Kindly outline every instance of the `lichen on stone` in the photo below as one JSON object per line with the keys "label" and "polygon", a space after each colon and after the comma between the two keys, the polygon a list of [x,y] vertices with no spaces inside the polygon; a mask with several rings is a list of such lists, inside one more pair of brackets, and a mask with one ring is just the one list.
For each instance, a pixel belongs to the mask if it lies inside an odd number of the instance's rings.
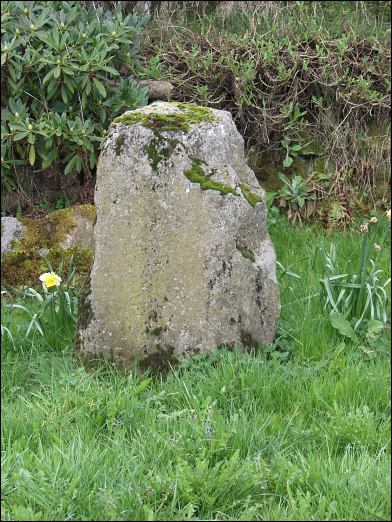
{"label": "lichen on stone", "polygon": [[237,250],[239,250],[243,257],[252,261],[253,262],[255,262],[255,257],[254,253],[241,242],[240,241],[236,239],[236,246]]}
{"label": "lichen on stone", "polygon": [[255,207],[257,203],[262,201],[262,196],[255,193],[251,191],[249,187],[245,184],[244,183],[240,183],[239,185],[243,195],[248,202],[252,207]]}
{"label": "lichen on stone", "polygon": [[94,223],[96,219],[96,209],[94,205],[86,204],[85,204],[73,207],[74,211],[78,213],[80,215],[86,218],[91,220],[93,224]]}
{"label": "lichen on stone", "polygon": [[213,180],[208,177],[204,172],[202,166],[203,161],[194,157],[191,157],[192,161],[192,168],[184,170],[184,174],[191,182],[199,184],[202,190],[214,190],[219,191],[222,195],[226,195],[230,193],[236,196],[240,196],[234,188],[227,185],[222,182]]}

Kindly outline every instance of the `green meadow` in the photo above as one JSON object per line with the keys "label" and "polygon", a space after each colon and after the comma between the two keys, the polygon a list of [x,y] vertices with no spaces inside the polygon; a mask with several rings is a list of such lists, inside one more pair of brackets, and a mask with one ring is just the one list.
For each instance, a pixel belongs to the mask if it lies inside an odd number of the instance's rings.
{"label": "green meadow", "polygon": [[[386,326],[377,341],[342,336],[330,323],[319,296],[323,264],[318,247],[335,243],[339,261],[358,260],[361,237],[358,225],[348,231],[329,234],[316,225],[300,229],[280,217],[269,228],[281,267],[278,271],[282,308],[275,344],[250,353],[218,349],[209,357],[198,356],[185,361],[164,376],[121,374],[106,364],[89,373],[73,358],[73,334],[44,337],[37,332],[25,337],[28,322],[24,310],[2,309],[2,322],[9,330],[2,343],[2,520],[388,520],[390,513],[390,327]],[[387,248],[379,260],[386,279],[390,274],[390,254]]]}

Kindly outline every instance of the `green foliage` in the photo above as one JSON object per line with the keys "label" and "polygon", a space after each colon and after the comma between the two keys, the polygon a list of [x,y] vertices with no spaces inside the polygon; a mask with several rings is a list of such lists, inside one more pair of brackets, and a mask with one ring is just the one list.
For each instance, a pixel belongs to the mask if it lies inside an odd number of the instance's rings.
{"label": "green foliage", "polygon": [[[255,3],[241,9],[234,9],[230,16],[220,16],[214,4],[192,2],[172,13],[169,38],[162,38],[162,32],[168,30],[166,17],[154,17],[147,27],[148,37],[142,51],[141,72],[153,59],[162,79],[171,81],[174,86],[173,99],[206,105],[214,108],[230,111],[247,147],[254,147],[272,162],[298,171],[302,162],[323,155],[333,162],[333,176],[329,181],[333,194],[343,193],[347,185],[356,186],[363,198],[371,201],[389,198],[388,183],[390,179],[390,27],[390,7],[389,3],[317,2],[283,2]],[[378,139],[369,139],[369,131],[374,124],[384,131]],[[385,185],[382,194],[376,194],[375,186]],[[313,149],[317,142],[317,154]],[[349,171],[355,174],[349,179]]]}
{"label": "green foliage", "polygon": [[275,225],[279,217],[280,213],[279,209],[274,203],[275,199],[277,195],[277,192],[271,191],[267,191],[266,194],[267,216],[267,222],[268,228],[271,226]]}
{"label": "green foliage", "polygon": [[34,204],[36,207],[45,211],[53,211],[63,209],[68,207],[73,203],[66,197],[64,197],[58,196],[53,204],[50,204],[47,200],[46,196],[48,195],[48,191],[44,190],[43,199],[35,201]]}
{"label": "green foliage", "polygon": [[162,75],[163,65],[161,62],[161,55],[158,49],[157,54],[145,62],[144,66],[137,67],[137,73],[138,77],[153,80],[162,80]]}
{"label": "green foliage", "polygon": [[314,206],[309,203],[316,201],[316,195],[314,194],[314,190],[300,175],[294,175],[290,180],[283,174],[279,172],[279,177],[283,183],[283,187],[279,190],[278,195],[280,199],[280,206],[288,209],[288,218],[294,223],[297,219],[301,225],[301,218],[308,219],[314,210]]}
{"label": "green foliage", "polygon": [[297,279],[301,279],[301,277],[300,275],[293,272],[289,269],[295,264],[291,264],[289,267],[285,268],[278,260],[276,263],[276,268],[282,271],[282,277],[286,275],[288,275],[292,277]]}
{"label": "green foliage", "polygon": [[291,166],[295,158],[301,150],[302,149],[301,145],[297,143],[293,143],[293,142],[294,141],[287,137],[285,137],[281,142],[282,145],[286,151],[286,156],[284,160],[283,161],[283,168],[287,168]]}
{"label": "green foliage", "polygon": [[386,289],[390,283],[390,278],[383,280],[382,275],[383,271],[377,268],[390,228],[386,218],[374,223],[370,221],[361,226],[362,236],[358,267],[353,271],[351,256],[346,262],[344,267],[339,266],[336,247],[332,242],[329,252],[324,248],[321,249],[324,268],[324,275],[320,280],[322,288],[321,297],[324,303],[324,309],[329,315],[332,326],[338,330],[342,335],[355,339],[358,337],[356,332],[365,332],[368,340],[372,341],[376,340],[387,320],[388,295]]}
{"label": "green foliage", "polygon": [[64,173],[69,174],[73,170],[84,173],[85,179],[89,179],[90,172],[96,165],[99,146],[113,117],[125,110],[133,109],[148,103],[146,89],[142,89],[130,78],[117,80],[120,74],[122,64],[136,61],[140,42],[140,32],[146,20],[130,14],[124,18],[120,8],[114,10],[88,9],[80,2],[30,2],[26,4],[12,1],[1,3],[2,35],[1,62],[2,66],[1,167],[3,185],[9,186],[12,179],[11,169],[14,165],[27,164],[35,168],[47,169],[53,162],[61,162],[64,166]]}

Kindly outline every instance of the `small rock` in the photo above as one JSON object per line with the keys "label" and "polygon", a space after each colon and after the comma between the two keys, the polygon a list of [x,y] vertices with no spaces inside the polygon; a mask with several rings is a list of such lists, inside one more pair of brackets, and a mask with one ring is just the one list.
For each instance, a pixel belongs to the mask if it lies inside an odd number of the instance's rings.
{"label": "small rock", "polygon": [[17,218],[11,217],[1,217],[1,257],[7,253],[12,251],[12,247],[11,245],[12,241],[21,239],[25,233],[24,228]]}
{"label": "small rock", "polygon": [[[69,231],[69,232],[63,240],[60,245],[63,248],[70,248],[74,246],[78,246],[82,248],[86,248],[94,250],[94,235],[93,237],[94,219],[90,216],[88,216],[80,211],[78,205],[73,208],[73,215],[76,223],[73,229]],[[87,207],[85,205],[81,208]]]}
{"label": "small rock", "polygon": [[141,87],[148,87],[148,95],[150,100],[167,100],[170,96],[171,92],[173,91],[174,87],[171,83],[167,81],[145,80],[141,80],[139,83]]}

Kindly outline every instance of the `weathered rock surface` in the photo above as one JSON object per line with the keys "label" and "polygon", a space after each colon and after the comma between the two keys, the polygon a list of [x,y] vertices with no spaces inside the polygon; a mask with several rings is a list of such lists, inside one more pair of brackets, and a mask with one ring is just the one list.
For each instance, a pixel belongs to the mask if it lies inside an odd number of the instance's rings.
{"label": "weathered rock surface", "polygon": [[72,259],[76,269],[76,279],[83,282],[90,272],[93,258],[94,244],[93,227],[95,219],[95,208],[91,205],[81,205],[55,211],[39,219],[34,219],[6,217],[1,218],[2,231],[1,238],[1,275],[2,283],[14,287],[18,287],[26,285],[40,287],[39,275],[48,269],[43,256],[47,256],[55,269],[64,259],[65,265]]}
{"label": "weathered rock surface", "polygon": [[141,109],[128,112],[114,121],[99,160],[95,198],[97,217],[95,228],[95,257],[91,275],[91,291],[80,306],[79,330],[77,338],[77,351],[87,361],[102,357],[126,368],[131,367],[137,359],[142,367],[162,367],[182,356],[208,351],[223,344],[244,346],[268,344],[273,340],[280,307],[278,287],[275,275],[275,253],[266,229],[266,206],[263,191],[258,184],[254,174],[245,162],[243,140],[237,130],[229,113],[186,104],[157,102]]}
{"label": "weathered rock surface", "polygon": [[24,228],[17,218],[11,217],[1,217],[1,257],[11,251],[12,251],[12,243],[14,240],[18,240],[22,238],[25,232]]}

